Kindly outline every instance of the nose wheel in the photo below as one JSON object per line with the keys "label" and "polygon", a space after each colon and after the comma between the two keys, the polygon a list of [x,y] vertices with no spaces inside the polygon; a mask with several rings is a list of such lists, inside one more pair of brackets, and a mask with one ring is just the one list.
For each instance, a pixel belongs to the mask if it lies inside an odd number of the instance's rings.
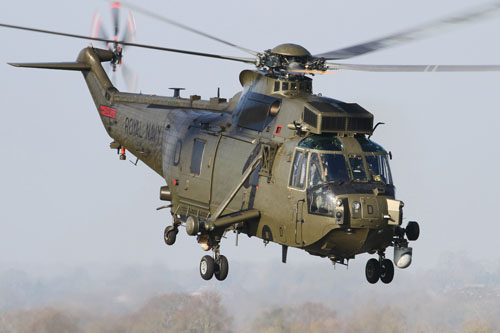
{"label": "nose wheel", "polygon": [[174,244],[176,240],[176,236],[178,232],[178,228],[177,227],[172,225],[165,228],[164,235],[164,240],[167,245],[172,245]]}
{"label": "nose wheel", "polygon": [[380,254],[379,260],[373,258],[369,259],[367,263],[365,268],[365,272],[366,278],[369,283],[374,284],[378,282],[379,280],[386,284],[392,282],[394,275],[394,266],[391,260],[385,258],[383,254]]}

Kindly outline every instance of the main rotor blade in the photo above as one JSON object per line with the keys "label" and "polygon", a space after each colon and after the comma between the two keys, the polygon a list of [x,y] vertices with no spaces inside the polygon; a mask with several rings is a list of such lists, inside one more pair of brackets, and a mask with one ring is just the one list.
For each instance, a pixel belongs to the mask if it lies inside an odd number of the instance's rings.
{"label": "main rotor blade", "polygon": [[180,28],[191,32],[222,43],[238,49],[242,51],[250,54],[256,56],[258,52],[249,49],[235,44],[221,39],[217,37],[210,35],[206,33],[190,27],[178,22],[155,13],[143,8],[134,5],[126,1],[121,1],[122,6],[127,7],[131,9],[136,12],[138,12],[144,15],[149,16],[158,20],[175,26]]}
{"label": "main rotor blade", "polygon": [[123,41],[116,41],[102,38],[85,36],[81,35],[58,32],[40,29],[11,25],[0,23],[0,27],[4,27],[41,33],[50,34],[68,37],[88,40],[99,41],[110,43],[116,43],[123,45],[156,50],[178,53],[221,59],[228,60],[236,61],[255,65],[256,60],[251,58],[233,57],[194,51],[183,50],[150,45],[134,43]]}
{"label": "main rotor blade", "polygon": [[382,72],[481,72],[500,71],[500,65],[376,65],[354,64],[350,64],[328,63],[328,70],[350,70],[359,71]]}
{"label": "main rotor blade", "polygon": [[432,22],[398,33],[356,45],[319,54],[314,56],[324,58],[328,60],[335,60],[346,59],[372,52],[425,38],[430,36],[436,33],[445,31],[464,23],[468,23],[481,20],[489,16],[499,14],[500,10],[500,2],[496,1],[483,6],[466,11],[458,15],[448,17]]}

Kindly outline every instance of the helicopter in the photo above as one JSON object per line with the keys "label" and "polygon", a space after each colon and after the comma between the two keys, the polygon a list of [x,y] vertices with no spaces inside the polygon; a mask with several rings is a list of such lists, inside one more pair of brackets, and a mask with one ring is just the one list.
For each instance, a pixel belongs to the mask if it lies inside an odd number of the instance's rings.
{"label": "helicopter", "polygon": [[[394,246],[396,267],[407,267],[411,261],[411,249],[407,243],[418,238],[419,225],[414,222],[402,228],[402,202],[395,199],[394,186],[389,166],[390,155],[370,138],[374,132],[373,115],[357,104],[347,103],[313,94],[312,80],[309,76],[322,74],[330,70],[351,69],[381,71],[427,71],[498,70],[498,66],[382,66],[353,65],[327,62],[345,59],[384,47],[404,36],[390,36],[392,38],[313,56],[303,47],[293,44],[283,44],[248,58],[229,57],[163,48],[168,51],[220,58],[256,65],[257,71],[244,71],[239,75],[243,90],[228,101],[218,97],[205,101],[194,95],[183,99],[177,89],[172,97],[122,93],[115,89],[102,69],[102,61],[116,64],[121,55],[116,50],[104,50],[91,47],[83,49],[76,62],[49,64],[14,64],[25,67],[81,71],[84,75],[104,126],[114,141],[110,145],[124,160],[128,150],[165,179],[167,184],[161,188],[160,198],[170,203],[174,223],[165,229],[165,242],[173,246],[180,226],[185,225],[188,235],[195,237],[203,250],[213,250],[213,256],[204,256],[199,264],[202,278],[224,280],[228,273],[228,261],[220,252],[220,244],[225,232],[234,231],[282,245],[282,261],[286,262],[288,247],[302,248],[310,254],[326,257],[336,263],[343,263],[358,254],[367,252],[379,255],[377,259],[369,260],[365,269],[368,282],[391,282],[394,274],[392,262],[385,257],[385,248]],[[126,46],[138,46],[123,41]]]}

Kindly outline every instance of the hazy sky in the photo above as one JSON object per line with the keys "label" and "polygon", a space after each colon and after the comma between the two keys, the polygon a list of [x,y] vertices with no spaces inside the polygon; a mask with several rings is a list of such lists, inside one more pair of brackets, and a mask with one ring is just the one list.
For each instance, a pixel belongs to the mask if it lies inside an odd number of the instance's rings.
{"label": "hazy sky", "polygon": [[[169,267],[191,268],[197,274],[199,260],[204,255],[194,239],[181,230],[174,248],[163,245],[163,229],[170,221],[170,214],[165,210],[158,212],[154,208],[164,204],[157,198],[164,181],[140,162],[137,167],[119,160],[115,151],[109,149],[110,139],[103,129],[81,73],[18,69],[8,66],[7,62],[72,61],[88,42],[0,28],[0,110],[2,117],[0,136],[0,265],[63,267],[96,263],[112,265],[126,263],[168,263]],[[421,237],[414,245],[414,263],[408,270],[418,270],[433,265],[443,252],[459,252],[479,260],[499,260],[497,244],[500,225],[497,209],[500,184],[497,132],[500,128],[499,97],[500,73],[465,73],[377,74],[345,72],[315,78],[313,92],[346,101],[359,103],[387,125],[378,128],[373,139],[393,152],[392,169],[399,199],[405,201],[405,221],[418,220],[421,226]],[[485,1],[425,0],[415,2],[396,0],[358,1],[141,1],[140,5],[196,28],[260,52],[284,42],[301,44],[314,54],[372,39],[474,6]],[[243,64],[129,48],[123,60],[139,74],[139,89],[145,93],[171,95],[170,87],[186,87],[185,95],[198,94],[205,98],[214,97],[219,86],[223,97],[230,97],[240,89],[238,73],[247,67]],[[421,41],[353,59],[349,63],[406,64],[500,64],[499,16]],[[0,22],[88,35],[95,9],[108,10],[104,1],[27,0],[22,2],[2,1],[0,5]],[[228,47],[136,14],[137,42],[170,47],[239,56],[246,55]],[[240,247],[235,247],[232,233],[222,245],[222,251],[231,262],[280,261],[281,251],[275,244],[264,247],[260,239],[240,237]],[[297,265],[306,260],[326,265],[329,260],[315,258],[297,250],[290,250],[289,265]],[[351,274],[363,274],[367,255],[357,257]],[[396,280],[404,275],[396,271]]]}

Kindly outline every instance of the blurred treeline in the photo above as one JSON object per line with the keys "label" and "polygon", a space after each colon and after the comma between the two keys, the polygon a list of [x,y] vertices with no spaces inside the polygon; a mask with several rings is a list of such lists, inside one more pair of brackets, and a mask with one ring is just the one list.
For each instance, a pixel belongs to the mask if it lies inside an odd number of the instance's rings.
{"label": "blurred treeline", "polygon": [[215,292],[205,292],[191,296],[184,293],[175,293],[154,297],[136,312],[121,315],[104,314],[81,309],[48,306],[26,310],[9,311],[0,316],[0,332],[40,332],[44,333],[81,332],[106,332],[110,333],[131,332],[263,332],[267,333],[288,332],[440,332],[452,331],[473,332],[498,332],[500,327],[496,321],[478,319],[472,320],[465,320],[458,324],[459,328],[432,325],[424,321],[410,326],[407,320],[408,313],[404,313],[404,309],[388,306],[373,308],[366,304],[360,304],[350,315],[342,316],[324,304],[316,303],[305,303],[262,310],[258,315],[243,322],[236,328],[229,310],[221,304],[221,297]]}
{"label": "blurred treeline", "polygon": [[364,260],[357,260],[347,269],[340,267],[334,268],[325,261],[312,259],[306,263],[292,262],[286,265],[271,263],[232,263],[228,279],[224,282],[200,280],[196,265],[191,271],[176,271],[160,265],[117,267],[112,266],[76,268],[61,267],[37,272],[0,265],[0,332],[258,332],[500,332],[500,262],[479,263],[462,254],[450,254],[440,258],[434,268],[422,268],[416,261],[408,270],[397,270],[393,283],[369,285],[364,278]]}

